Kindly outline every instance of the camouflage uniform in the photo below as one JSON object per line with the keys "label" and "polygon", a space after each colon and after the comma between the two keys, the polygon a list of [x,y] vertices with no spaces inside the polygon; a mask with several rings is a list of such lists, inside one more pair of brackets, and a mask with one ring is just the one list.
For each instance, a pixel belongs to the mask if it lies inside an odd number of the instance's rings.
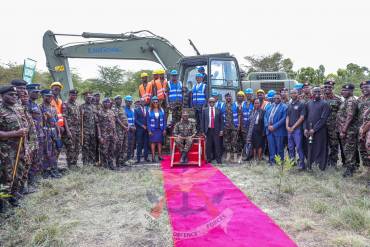
{"label": "camouflage uniform", "polygon": [[37,108],[40,114],[40,118],[33,118],[34,123],[37,136],[38,143],[38,147],[37,151],[33,153],[31,159],[32,159],[32,163],[30,173],[30,175],[34,175],[38,172],[42,171],[42,163],[44,152],[45,135],[44,132],[41,111],[38,105],[36,105]]}
{"label": "camouflage uniform", "polygon": [[80,112],[82,131],[81,143],[82,147],[82,157],[83,165],[95,164],[98,158],[96,148],[97,150],[97,138],[96,121],[97,111],[95,105],[83,103],[80,107]]}
{"label": "camouflage uniform", "polygon": [[182,121],[176,123],[173,133],[175,136],[186,137],[186,139],[184,138],[176,138],[175,141],[176,145],[180,151],[181,152],[189,152],[189,151],[192,146],[193,142],[192,138],[196,133],[196,124],[194,120],[190,119],[186,122]]}
{"label": "camouflage uniform", "polygon": [[114,112],[110,109],[104,109],[99,111],[97,115],[97,124],[100,130],[100,136],[103,140],[103,145],[100,145],[101,162],[103,166],[109,168],[113,168],[113,162],[115,155],[115,144],[117,138],[116,131],[116,121]]}
{"label": "camouflage uniform", "polygon": [[175,124],[179,123],[181,120],[182,108],[182,104],[178,102],[172,102],[174,103],[169,103],[169,108],[172,114],[172,123]]}
{"label": "camouflage uniform", "polygon": [[225,122],[223,134],[223,143],[225,151],[225,152],[230,153],[237,153],[237,146],[235,145],[238,138],[238,132],[235,127],[234,124],[233,119],[232,104],[231,102],[229,103],[225,103],[225,117],[224,115]]}
{"label": "camouflage uniform", "polygon": [[128,123],[126,115],[123,111],[123,108],[119,106],[113,105],[112,109],[115,115],[116,123],[116,127],[117,139],[115,155],[116,159],[116,164],[117,166],[123,164],[127,159],[128,138],[127,129],[125,129],[118,123],[118,119],[126,128],[128,128]]}
{"label": "camouflage uniform", "polygon": [[[0,170],[0,183],[6,185],[4,186],[9,186],[10,193],[18,192],[22,185],[22,177],[25,173],[26,163],[29,163],[30,158],[28,142],[28,138],[27,137],[23,139],[23,144],[20,151],[19,159],[17,169],[12,187],[10,188],[12,181],[13,171],[15,163],[17,153],[20,142],[20,138],[0,139],[0,161],[1,165]],[[27,122],[23,121],[21,116],[17,110],[17,106],[12,106],[1,104],[0,107],[0,129],[3,131],[15,131],[21,128],[25,128],[29,129]]]}
{"label": "camouflage uniform", "polygon": [[66,150],[66,155],[67,163],[69,167],[77,165],[78,158],[80,150],[81,130],[81,119],[80,114],[79,107],[76,102],[65,102],[65,108],[63,112],[63,116],[68,125],[68,128],[71,133],[71,138],[68,137],[67,132],[63,136],[63,142],[65,146]]}
{"label": "camouflage uniform", "polygon": [[[369,121],[368,110],[369,108],[370,110],[370,98],[367,98],[363,96],[362,96],[358,98],[359,120],[359,127],[368,121]],[[365,166],[370,166],[370,159],[366,145],[366,138],[363,140],[359,139],[359,150],[364,167]]]}
{"label": "camouflage uniform", "polygon": [[[40,107],[43,117],[43,126],[45,137],[43,161],[42,162],[42,166],[43,170],[53,170],[57,169],[57,155],[58,153],[55,140],[56,136],[58,135],[57,130],[56,123],[57,125],[57,114],[56,110],[53,106],[49,105],[41,104]],[[51,117],[47,117],[46,114],[50,114]]]}
{"label": "camouflage uniform", "polygon": [[338,160],[339,142],[339,133],[336,124],[337,113],[338,113],[340,105],[341,105],[341,101],[340,97],[333,94],[331,95],[326,95],[325,93],[324,97],[330,108],[330,114],[327,120],[328,133],[329,155],[328,154],[329,162],[329,166],[336,166]]}
{"label": "camouflage uniform", "polygon": [[[95,143],[96,147],[96,155],[95,153],[96,161],[94,162],[98,163],[99,166],[100,164],[101,159],[100,146],[99,148],[100,144],[98,138],[98,133],[96,133],[96,145]],[[95,108],[97,113],[98,113],[103,110],[103,104],[101,103],[97,103],[99,104],[95,104]]]}
{"label": "camouflage uniform", "polygon": [[358,114],[357,107],[358,103],[356,99],[352,96],[344,100],[344,101],[340,106],[337,116],[337,130],[341,131],[345,124],[347,120],[347,116],[351,114],[353,116],[352,120],[347,129],[346,136],[341,140],[343,144],[343,149],[345,160],[344,166],[352,171],[355,169],[356,165],[357,140],[358,132]]}

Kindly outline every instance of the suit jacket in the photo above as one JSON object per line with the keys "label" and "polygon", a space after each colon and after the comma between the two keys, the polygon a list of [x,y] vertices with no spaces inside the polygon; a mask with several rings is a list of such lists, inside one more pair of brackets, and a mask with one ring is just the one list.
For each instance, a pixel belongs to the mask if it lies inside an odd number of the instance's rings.
{"label": "suit jacket", "polygon": [[[146,116],[147,118],[147,112],[145,116],[144,113],[141,108],[142,107],[136,107],[134,111],[135,119],[135,124],[136,128],[140,128],[143,129],[143,127],[147,125],[147,121]],[[144,111],[146,111],[146,109],[144,106]]]}
{"label": "suit jacket", "polygon": [[[214,106],[215,112],[215,116],[214,129],[216,134],[220,132],[221,131],[223,131],[224,127],[223,115],[220,111],[220,110],[215,107]],[[209,108],[207,107],[202,110],[201,123],[201,131],[206,134],[208,130],[210,117],[209,114]]]}
{"label": "suit jacket", "polygon": [[287,136],[286,123],[285,125],[287,110],[287,105],[281,102],[279,107],[276,111],[272,121],[273,128],[275,129],[272,133],[268,130],[270,114],[271,114],[273,107],[274,109],[273,104],[272,106],[267,108],[265,113],[264,120],[265,129],[266,135],[272,134],[276,136]]}

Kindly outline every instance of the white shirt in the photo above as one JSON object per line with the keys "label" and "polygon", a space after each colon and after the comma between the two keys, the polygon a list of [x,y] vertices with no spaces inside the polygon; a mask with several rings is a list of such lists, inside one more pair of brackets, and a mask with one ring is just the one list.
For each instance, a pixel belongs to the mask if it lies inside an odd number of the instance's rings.
{"label": "white shirt", "polygon": [[213,110],[214,121],[215,119],[215,107],[209,107],[209,126],[207,127],[211,128],[211,120],[212,112]]}

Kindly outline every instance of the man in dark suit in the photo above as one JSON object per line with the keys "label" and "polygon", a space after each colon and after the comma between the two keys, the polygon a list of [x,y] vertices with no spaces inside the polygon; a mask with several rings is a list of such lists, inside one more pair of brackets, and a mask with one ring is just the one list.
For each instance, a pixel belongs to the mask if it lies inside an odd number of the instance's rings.
{"label": "man in dark suit", "polygon": [[137,163],[140,163],[140,160],[142,155],[142,151],[144,148],[144,158],[146,162],[149,162],[148,155],[148,146],[149,138],[146,123],[147,123],[146,118],[147,113],[146,110],[145,105],[145,101],[141,98],[140,102],[135,109],[134,112],[135,118],[134,116],[135,122],[136,132],[137,154]]}
{"label": "man in dark suit", "polygon": [[201,122],[201,133],[206,136],[206,148],[207,162],[211,162],[214,157],[219,165],[221,163],[221,143],[220,138],[223,134],[223,130],[224,126],[223,116],[219,110],[215,106],[215,102],[216,102],[215,98],[211,97],[208,101],[208,107],[203,109],[202,113]]}

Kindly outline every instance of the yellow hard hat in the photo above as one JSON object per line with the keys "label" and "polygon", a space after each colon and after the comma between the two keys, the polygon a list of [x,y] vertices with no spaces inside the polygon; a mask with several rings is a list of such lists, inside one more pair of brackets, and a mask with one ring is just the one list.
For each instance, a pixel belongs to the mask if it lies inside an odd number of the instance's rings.
{"label": "yellow hard hat", "polygon": [[164,75],[165,74],[165,70],[164,69],[161,69],[157,70],[157,73],[160,75]]}
{"label": "yellow hard hat", "polygon": [[259,94],[257,93],[261,93],[265,94],[265,91],[262,89],[258,89],[256,93]]}
{"label": "yellow hard hat", "polygon": [[154,75],[158,75],[159,74],[159,70],[153,70],[152,74]]}
{"label": "yellow hard hat", "polygon": [[148,77],[148,74],[146,72],[142,72],[144,73],[141,73],[140,77],[143,78],[144,77]]}
{"label": "yellow hard hat", "polygon": [[240,96],[245,96],[245,93],[243,91],[239,91],[237,94],[237,96],[242,95]]}
{"label": "yellow hard hat", "polygon": [[53,82],[52,84],[51,82],[50,88],[52,88],[54,86],[58,86],[62,89],[65,87],[59,82]]}

